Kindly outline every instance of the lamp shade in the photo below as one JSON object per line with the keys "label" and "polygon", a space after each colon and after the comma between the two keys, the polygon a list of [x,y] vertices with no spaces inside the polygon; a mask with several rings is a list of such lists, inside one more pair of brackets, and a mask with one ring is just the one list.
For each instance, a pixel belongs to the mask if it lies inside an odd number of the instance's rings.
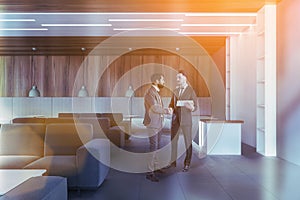
{"label": "lamp shade", "polygon": [[133,97],[134,95],[134,91],[132,86],[130,84],[128,88],[128,89],[125,94],[125,97]]}
{"label": "lamp shade", "polygon": [[78,93],[78,97],[87,97],[88,96],[88,92],[85,86],[83,85],[79,91]]}
{"label": "lamp shade", "polygon": [[38,90],[36,85],[33,85],[29,92],[28,96],[31,97],[39,97],[40,95],[40,94],[39,90]]}

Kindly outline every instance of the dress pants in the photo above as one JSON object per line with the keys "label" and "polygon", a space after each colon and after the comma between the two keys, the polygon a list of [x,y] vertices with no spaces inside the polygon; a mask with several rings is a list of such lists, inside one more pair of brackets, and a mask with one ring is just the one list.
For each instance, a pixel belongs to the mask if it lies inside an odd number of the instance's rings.
{"label": "dress pants", "polygon": [[154,171],[160,169],[160,164],[156,154],[156,149],[157,151],[160,147],[161,133],[159,129],[151,128],[147,128],[148,133],[149,137],[149,151],[148,166],[149,170],[153,172]]}
{"label": "dress pants", "polygon": [[181,128],[184,138],[185,146],[186,150],[186,154],[184,162],[184,165],[188,165],[189,166],[191,162],[192,152],[192,125],[180,126],[179,123],[172,123],[171,132],[171,162],[175,162],[177,159],[177,152],[179,135],[179,131]]}

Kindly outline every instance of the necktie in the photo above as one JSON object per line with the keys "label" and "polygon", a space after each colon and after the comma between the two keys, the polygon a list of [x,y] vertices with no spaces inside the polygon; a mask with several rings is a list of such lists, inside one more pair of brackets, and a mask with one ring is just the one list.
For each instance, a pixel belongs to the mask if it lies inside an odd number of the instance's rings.
{"label": "necktie", "polygon": [[181,96],[184,90],[184,88],[182,87],[180,87],[179,94],[179,96]]}

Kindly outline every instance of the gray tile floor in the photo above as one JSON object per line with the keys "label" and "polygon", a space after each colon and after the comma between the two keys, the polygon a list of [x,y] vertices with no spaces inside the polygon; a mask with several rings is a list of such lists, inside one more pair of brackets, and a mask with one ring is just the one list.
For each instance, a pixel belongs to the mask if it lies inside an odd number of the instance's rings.
{"label": "gray tile floor", "polygon": [[[181,172],[183,157],[178,160],[179,165],[174,169],[169,170],[159,176],[160,182],[151,182],[145,178],[145,174],[125,173],[111,169],[107,178],[97,191],[82,191],[79,196],[75,191],[69,191],[69,200],[85,199],[118,200],[202,200],[278,200],[300,200],[300,191],[299,187],[300,175],[300,166],[295,165],[275,157],[264,157],[256,153],[254,148],[244,145],[242,147],[243,152],[241,156],[207,156],[201,159],[194,153],[190,170],[188,173]],[[141,142],[132,140],[127,147],[128,149],[137,145],[143,146]],[[147,148],[148,143],[144,142]]]}

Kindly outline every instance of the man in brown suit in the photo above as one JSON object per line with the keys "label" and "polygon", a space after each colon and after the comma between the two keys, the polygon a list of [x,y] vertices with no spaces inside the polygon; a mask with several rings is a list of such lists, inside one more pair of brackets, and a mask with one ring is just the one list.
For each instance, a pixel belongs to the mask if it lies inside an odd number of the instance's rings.
{"label": "man in brown suit", "polygon": [[173,95],[170,102],[169,107],[173,109],[171,131],[171,150],[172,148],[171,157],[171,164],[165,168],[176,167],[177,153],[179,135],[179,131],[181,128],[184,138],[185,146],[186,150],[186,154],[184,162],[184,167],[182,171],[184,172],[188,171],[191,162],[192,152],[192,111],[196,110],[197,103],[197,99],[194,91],[192,87],[188,85],[187,81],[187,77],[183,71],[179,71],[176,76],[177,86],[175,90],[173,91]]}
{"label": "man in brown suit", "polygon": [[161,134],[160,132],[163,126],[164,114],[168,114],[168,108],[164,109],[162,100],[159,94],[160,89],[164,87],[165,82],[164,77],[162,74],[157,73],[152,75],[151,78],[152,85],[151,86],[146,93],[144,97],[145,114],[144,118],[143,123],[146,127],[149,135],[150,149],[151,158],[149,160],[148,167],[150,171],[146,176],[146,178],[152,181],[157,182],[159,181],[154,171],[161,169],[160,168],[157,157],[155,151],[159,149]]}

